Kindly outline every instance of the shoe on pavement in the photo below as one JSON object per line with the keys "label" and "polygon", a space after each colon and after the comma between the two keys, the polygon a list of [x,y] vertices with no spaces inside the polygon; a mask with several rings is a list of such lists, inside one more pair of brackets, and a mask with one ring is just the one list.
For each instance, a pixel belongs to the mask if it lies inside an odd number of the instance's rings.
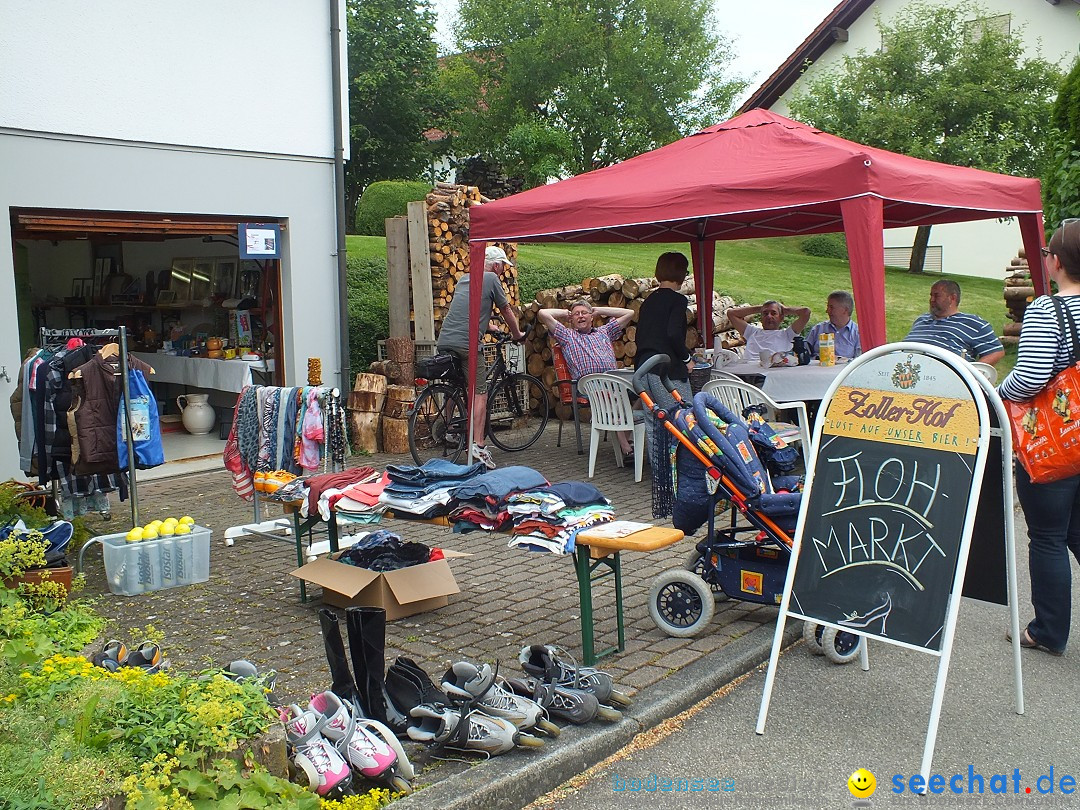
{"label": "shoe on pavement", "polygon": [[463,661],[454,664],[443,676],[442,686],[447,695],[456,703],[474,706],[489,715],[506,719],[521,731],[536,731],[558,737],[559,729],[548,721],[543,707],[530,698],[517,695],[501,686],[497,679],[497,670],[485,663],[479,666]]}
{"label": "shoe on pavement", "polygon": [[613,722],[622,718],[621,712],[606,706],[601,706],[595,695],[588,691],[546,684],[535,678],[509,678],[505,680],[506,686],[516,694],[529,697],[545,708],[549,715],[553,718],[581,725],[598,718]]}
{"label": "shoe on pavement", "polygon": [[470,711],[464,708],[438,707],[422,704],[409,711],[415,722],[408,727],[408,734],[413,740],[455,749],[481,752],[491,757],[509,752],[518,744],[528,747],[535,747],[542,742],[536,738],[520,732],[509,720],[490,716],[478,710]]}
{"label": "shoe on pavement", "polygon": [[484,464],[487,469],[492,470],[496,468],[496,463],[493,461],[490,450],[485,446],[481,446],[473,442],[472,447],[472,455],[474,459]]}
{"label": "shoe on pavement", "polygon": [[525,673],[545,683],[593,692],[599,702],[626,706],[630,704],[630,698],[615,689],[611,675],[591,667],[578,667],[570,655],[564,650],[554,645],[530,645],[522,648],[518,658]]}
{"label": "shoe on pavement", "polygon": [[[412,766],[393,733],[384,724],[363,717],[356,705],[350,706],[331,691],[325,691],[317,695],[313,695],[308,708],[322,725],[322,733],[348,762],[354,773],[358,773],[371,780],[388,782],[396,790],[401,790],[401,785],[395,777],[409,779],[415,775]],[[405,789],[412,790],[406,783]]]}

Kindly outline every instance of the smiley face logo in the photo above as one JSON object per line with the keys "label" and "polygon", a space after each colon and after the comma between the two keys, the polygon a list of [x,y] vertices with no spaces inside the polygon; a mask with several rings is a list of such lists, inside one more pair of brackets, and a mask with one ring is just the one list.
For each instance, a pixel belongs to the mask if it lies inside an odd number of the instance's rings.
{"label": "smiley face logo", "polygon": [[851,774],[848,780],[848,789],[853,796],[858,799],[870,798],[876,790],[876,780],[873,774],[868,770],[864,768],[860,768]]}

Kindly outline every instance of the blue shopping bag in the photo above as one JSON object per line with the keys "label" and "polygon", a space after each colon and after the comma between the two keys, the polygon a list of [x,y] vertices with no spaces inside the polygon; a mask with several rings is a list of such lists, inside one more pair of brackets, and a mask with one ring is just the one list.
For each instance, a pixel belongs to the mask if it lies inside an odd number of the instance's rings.
{"label": "blue shopping bag", "polygon": [[[136,369],[129,369],[129,384],[132,437],[137,469],[148,469],[165,463],[160,430],[158,405],[142,372]],[[122,397],[117,419],[117,446],[120,468],[128,467],[128,453],[126,431],[126,410]]]}

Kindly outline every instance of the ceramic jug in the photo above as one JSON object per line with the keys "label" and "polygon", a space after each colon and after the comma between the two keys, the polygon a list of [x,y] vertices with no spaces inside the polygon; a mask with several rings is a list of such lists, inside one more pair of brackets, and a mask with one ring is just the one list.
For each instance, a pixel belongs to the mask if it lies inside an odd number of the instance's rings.
{"label": "ceramic jug", "polygon": [[177,397],[177,406],[181,409],[183,427],[192,435],[202,435],[210,433],[214,426],[216,419],[214,408],[208,402],[208,394],[188,394]]}

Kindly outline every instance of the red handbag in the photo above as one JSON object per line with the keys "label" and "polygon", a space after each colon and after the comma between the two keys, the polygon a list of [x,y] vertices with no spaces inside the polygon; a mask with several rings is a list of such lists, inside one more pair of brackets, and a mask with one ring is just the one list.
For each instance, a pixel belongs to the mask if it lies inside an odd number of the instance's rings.
{"label": "red handbag", "polygon": [[[1074,319],[1066,307],[1055,296],[1051,298],[1062,333],[1070,335],[1073,349],[1072,364],[1049,381],[1045,388],[1029,400],[1015,402],[1004,400],[1012,431],[1014,453],[1034,483],[1049,483],[1080,474],[1080,360],[1080,340]],[[1066,317],[1069,323],[1066,333]]]}

